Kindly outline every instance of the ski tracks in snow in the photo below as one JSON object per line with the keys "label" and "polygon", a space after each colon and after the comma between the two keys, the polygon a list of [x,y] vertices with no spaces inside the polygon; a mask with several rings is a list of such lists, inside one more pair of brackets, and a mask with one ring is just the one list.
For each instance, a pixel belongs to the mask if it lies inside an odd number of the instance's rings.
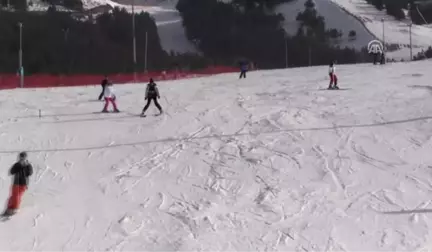
{"label": "ski tracks in snow", "polygon": [[[407,122],[402,127],[396,123],[387,123],[395,113],[412,108],[403,101],[409,92],[400,92],[386,84],[389,92],[376,87],[371,93],[369,84],[357,81],[356,92],[317,91],[314,83],[299,82],[301,70],[292,70],[289,76],[270,74],[271,81],[262,80],[263,73],[253,71],[247,80],[233,80],[233,75],[182,82],[169,86],[170,96],[165,99],[167,113],[162,117],[133,118],[110,115],[103,116],[70,114],[42,118],[30,117],[5,121],[0,139],[14,148],[45,149],[53,151],[34,154],[35,170],[29,195],[35,206],[27,208],[11,221],[21,228],[28,220],[32,226],[24,249],[81,250],[240,250],[325,251],[380,250],[414,250],[428,243],[430,195],[432,188],[430,162],[430,137],[426,136],[427,123]],[[121,101],[123,108],[133,110],[142,98],[134,91],[136,86],[118,87],[127,90]],[[427,116],[427,101],[417,96],[411,102],[413,108],[421,107],[420,116]],[[60,108],[73,110],[72,99],[65,101],[59,98]],[[79,109],[100,109],[100,104],[80,103]],[[134,145],[122,145],[117,143],[149,140],[156,140]],[[26,123],[36,121],[37,129],[25,129]],[[12,158],[5,155],[0,161],[5,166]],[[0,237],[0,242],[7,250],[10,243]],[[324,79],[313,72],[308,73],[316,80]],[[103,146],[97,150],[76,146]],[[74,146],[75,152],[69,152],[65,147]],[[111,142],[111,148],[102,148],[106,142]],[[47,108],[55,102],[47,99]],[[34,96],[47,94],[33,91]],[[11,127],[16,126],[18,134]]]}
{"label": "ski tracks in snow", "polygon": [[338,174],[334,171],[332,162],[329,162],[329,160],[325,155],[323,152],[323,151],[320,146],[313,146],[312,148],[318,155],[321,159],[322,159],[323,163],[322,165],[324,170],[330,174],[335,185],[338,189],[339,191],[345,195],[346,195],[345,186],[343,182],[340,178]]}

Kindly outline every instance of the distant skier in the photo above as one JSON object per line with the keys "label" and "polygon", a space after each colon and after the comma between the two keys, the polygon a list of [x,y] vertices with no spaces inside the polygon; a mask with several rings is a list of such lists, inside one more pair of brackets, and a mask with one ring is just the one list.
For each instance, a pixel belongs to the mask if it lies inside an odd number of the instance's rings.
{"label": "distant skier", "polygon": [[247,62],[240,62],[240,71],[241,71],[239,79],[244,78],[246,78],[246,74],[248,70],[248,66],[249,66]]}
{"label": "distant skier", "polygon": [[335,72],[336,72],[335,63],[334,61],[331,61],[329,65],[329,69],[330,83],[328,89],[339,89],[339,88],[337,84],[338,80],[337,76]]}
{"label": "distant skier", "polygon": [[23,195],[27,189],[29,182],[29,178],[33,173],[33,167],[28,161],[26,152],[21,152],[18,156],[18,160],[12,167],[9,172],[13,177],[13,183],[11,191],[11,195],[8,202],[7,208],[3,214],[3,216],[8,216],[13,215],[16,213],[20,206]]}
{"label": "distant skier", "polygon": [[381,64],[382,65],[386,63],[386,57],[384,53],[381,53],[380,65]]}
{"label": "distant skier", "polygon": [[147,85],[145,96],[145,100],[147,100],[147,103],[143,109],[142,112],[141,116],[145,117],[145,113],[149,107],[152,100],[153,100],[155,105],[159,110],[161,115],[163,112],[163,111],[157,99],[160,99],[160,96],[158,88],[156,85],[156,84],[152,78],[151,78],[149,83]]}
{"label": "distant skier", "polygon": [[113,111],[117,113],[120,112],[117,107],[116,101],[116,97],[114,93],[114,90],[113,85],[110,81],[105,88],[104,93],[105,103],[104,107],[102,111],[104,113],[108,113],[108,108],[110,102],[115,110]]}
{"label": "distant skier", "polygon": [[102,90],[98,98],[98,100],[103,100],[101,99],[105,96],[104,95],[105,88],[109,82],[107,75],[105,75],[104,78],[101,83],[102,89]]}

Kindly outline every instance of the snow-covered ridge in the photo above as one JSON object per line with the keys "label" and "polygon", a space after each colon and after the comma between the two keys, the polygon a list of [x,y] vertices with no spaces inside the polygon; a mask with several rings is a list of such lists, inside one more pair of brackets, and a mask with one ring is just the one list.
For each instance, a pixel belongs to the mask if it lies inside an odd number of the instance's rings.
{"label": "snow-covered ridge", "polygon": [[[376,39],[383,40],[383,24],[381,20],[384,18],[385,42],[394,51],[387,53],[388,57],[398,60],[403,59],[408,60],[410,57],[409,42],[409,25],[410,21],[397,21],[394,17],[387,15],[385,11],[379,11],[373,6],[369,4],[364,0],[315,0],[316,7],[319,14],[325,18],[327,28],[335,28],[343,31],[344,35],[339,45],[353,47],[359,49],[366,46],[371,40]],[[288,33],[293,34],[297,31],[298,25],[296,19],[297,13],[304,10],[304,4],[306,0],[299,0],[284,4],[277,7],[277,12],[281,13],[286,17],[285,29]],[[424,25],[412,25],[412,35],[413,53],[414,55],[432,45],[432,27]],[[357,35],[355,40],[348,39],[348,33],[352,30],[356,31]],[[394,50],[395,45],[400,49]]]}
{"label": "snow-covered ridge", "polygon": [[[384,39],[387,45],[397,45],[402,48],[391,53],[387,56],[394,58],[400,58],[409,59],[409,46],[410,42],[409,33],[409,28],[410,20],[400,21],[389,15],[384,11],[386,10],[380,11],[373,6],[369,4],[364,0],[330,0],[354,16],[365,25],[366,28],[380,40]],[[423,50],[432,45],[432,28],[427,25],[414,25],[412,27],[412,37],[413,51],[415,54]],[[384,19],[384,30],[383,28],[383,24],[382,19]]]}
{"label": "snow-covered ridge", "polygon": [[[360,49],[366,46],[369,42],[375,38],[359,21],[339,8],[338,6],[327,0],[316,1],[315,0],[315,6],[318,13],[325,18],[326,26],[327,29],[337,29],[343,31],[343,36],[338,43],[342,47],[346,46]],[[282,4],[276,7],[276,12],[284,15],[285,19],[284,27],[288,34],[296,34],[299,24],[296,20],[297,14],[305,10],[304,4],[306,0],[297,0],[292,2]],[[348,37],[349,32],[353,30],[356,32],[356,38],[352,40]]]}

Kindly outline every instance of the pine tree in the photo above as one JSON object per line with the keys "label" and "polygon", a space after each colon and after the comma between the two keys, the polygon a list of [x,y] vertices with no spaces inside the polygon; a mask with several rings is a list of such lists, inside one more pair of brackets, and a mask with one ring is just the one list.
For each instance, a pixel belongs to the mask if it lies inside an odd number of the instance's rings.
{"label": "pine tree", "polygon": [[356,31],[352,30],[349,32],[348,38],[349,36],[349,40],[355,40],[356,38],[356,34],[357,36]]}
{"label": "pine tree", "polygon": [[27,0],[13,0],[11,1],[10,2],[10,3],[14,9],[19,10],[25,10],[23,11],[27,10]]}
{"label": "pine tree", "polygon": [[83,4],[81,0],[63,0],[63,6],[66,8],[74,10],[82,10],[83,8]]}

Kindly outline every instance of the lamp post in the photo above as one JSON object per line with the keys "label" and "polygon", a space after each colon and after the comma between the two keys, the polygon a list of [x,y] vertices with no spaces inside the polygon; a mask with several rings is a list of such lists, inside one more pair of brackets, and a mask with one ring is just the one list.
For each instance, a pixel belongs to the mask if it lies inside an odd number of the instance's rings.
{"label": "lamp post", "polygon": [[308,52],[308,62],[309,66],[312,66],[312,50],[310,45],[309,43]]}
{"label": "lamp post", "polygon": [[386,48],[385,33],[385,19],[383,18],[381,19],[382,23],[382,30],[383,36],[382,34],[383,38],[382,36],[383,44],[383,51],[384,63],[386,63]]}
{"label": "lamp post", "polygon": [[287,41],[288,43],[287,38],[287,37],[286,34],[284,38],[285,50],[285,64],[287,69],[289,67],[288,60],[288,48]]}
{"label": "lamp post", "polygon": [[135,25],[135,14],[134,10],[135,0],[132,0],[132,32],[133,36],[132,40],[133,46],[133,64],[134,78],[134,82],[136,82],[136,65],[137,61],[136,54],[136,42]]}
{"label": "lamp post", "polygon": [[385,22],[384,18],[381,19],[382,25],[382,37],[384,46],[385,48]]}
{"label": "lamp post", "polygon": [[64,57],[65,63],[64,61],[65,67],[65,73],[63,74],[67,74],[69,69],[69,49],[68,42],[69,28],[63,28],[62,30],[64,34],[64,39],[65,59]]}
{"label": "lamp post", "polygon": [[146,32],[145,41],[145,72],[146,74],[148,70],[147,66],[148,50],[148,32]]}
{"label": "lamp post", "polygon": [[24,86],[24,75],[23,62],[23,58],[22,41],[22,31],[23,25],[20,21],[18,24],[19,28],[19,67],[20,83],[20,87],[23,88]]}
{"label": "lamp post", "polygon": [[412,43],[412,24],[413,26],[412,22],[410,23],[409,24],[409,32],[410,48],[410,58],[411,62],[413,60],[413,56]]}

